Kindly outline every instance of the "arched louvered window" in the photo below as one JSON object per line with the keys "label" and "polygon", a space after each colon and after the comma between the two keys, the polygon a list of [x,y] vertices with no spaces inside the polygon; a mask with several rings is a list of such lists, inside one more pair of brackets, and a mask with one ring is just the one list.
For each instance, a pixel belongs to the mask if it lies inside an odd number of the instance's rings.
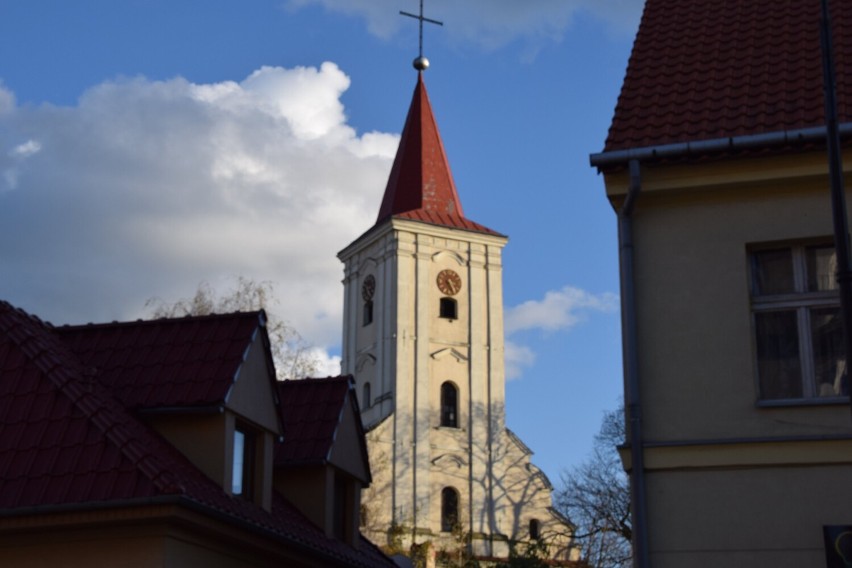
{"label": "arched louvered window", "polygon": [[458,388],[452,383],[448,381],[441,384],[441,408],[440,425],[444,427],[458,428]]}

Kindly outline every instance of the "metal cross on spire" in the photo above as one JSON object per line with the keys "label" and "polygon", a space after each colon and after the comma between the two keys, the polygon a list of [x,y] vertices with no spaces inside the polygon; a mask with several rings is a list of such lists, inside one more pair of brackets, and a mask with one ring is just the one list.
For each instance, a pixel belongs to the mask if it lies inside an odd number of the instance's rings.
{"label": "metal cross on spire", "polygon": [[401,10],[399,14],[419,20],[419,55],[413,62],[413,67],[419,71],[423,71],[429,67],[429,60],[423,56],[423,21],[443,26],[443,22],[428,18],[423,16],[423,0],[420,0],[420,10],[419,15],[410,13]]}

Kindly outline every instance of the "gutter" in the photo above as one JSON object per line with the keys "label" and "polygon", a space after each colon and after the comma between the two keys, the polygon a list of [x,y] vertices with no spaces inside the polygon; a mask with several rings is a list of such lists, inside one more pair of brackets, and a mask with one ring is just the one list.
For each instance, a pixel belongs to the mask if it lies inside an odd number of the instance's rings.
{"label": "gutter", "polygon": [[[620,150],[606,151],[590,155],[590,164],[600,170],[609,167],[628,164],[632,160],[642,161],[703,156],[707,154],[770,148],[811,143],[825,143],[827,132],[825,125],[807,128],[766,133],[649,146]],[[844,123],[838,127],[840,138],[852,137],[852,123]]]}

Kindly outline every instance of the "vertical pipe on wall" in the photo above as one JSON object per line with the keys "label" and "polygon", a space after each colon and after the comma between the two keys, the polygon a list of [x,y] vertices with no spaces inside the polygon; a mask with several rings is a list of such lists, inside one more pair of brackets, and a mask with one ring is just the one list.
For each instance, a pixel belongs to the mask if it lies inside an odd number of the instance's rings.
{"label": "vertical pipe on wall", "polygon": [[849,381],[849,358],[852,353],[852,272],[850,272],[849,243],[849,234],[838,123],[837,118],[836,85],[831,35],[830,14],[827,0],[822,0],[821,7],[820,35],[823,66],[824,92],[824,103],[826,126],[826,139],[828,152],[832,213],[837,266],[836,277],[840,293],[841,317],[844,331],[847,386]]}
{"label": "vertical pipe on wall", "polygon": [[620,273],[620,284],[622,303],[622,340],[624,365],[626,425],[629,439],[631,460],[630,479],[631,492],[634,568],[649,568],[645,477],[638,358],[636,310],[634,280],[633,215],[636,200],[641,189],[641,171],[639,161],[634,159],[629,161],[630,183],[627,196],[618,214],[618,226]]}

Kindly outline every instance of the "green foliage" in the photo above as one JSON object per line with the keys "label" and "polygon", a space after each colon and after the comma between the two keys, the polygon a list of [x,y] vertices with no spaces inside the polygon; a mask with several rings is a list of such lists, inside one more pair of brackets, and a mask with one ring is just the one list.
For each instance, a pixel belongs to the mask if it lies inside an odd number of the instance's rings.
{"label": "green foliage", "polygon": [[479,564],[473,557],[471,553],[471,534],[463,529],[460,523],[455,522],[451,531],[452,539],[455,545],[452,548],[439,550],[436,557],[436,564],[443,568],[478,568]]}
{"label": "green foliage", "polygon": [[498,564],[493,568],[549,568],[548,559],[548,549],[546,544],[542,539],[525,543],[510,543],[510,555],[507,562]]}
{"label": "green foliage", "polygon": [[393,523],[388,531],[388,545],[382,549],[387,555],[404,554],[408,553],[403,546],[403,537],[409,529],[401,524]]}

